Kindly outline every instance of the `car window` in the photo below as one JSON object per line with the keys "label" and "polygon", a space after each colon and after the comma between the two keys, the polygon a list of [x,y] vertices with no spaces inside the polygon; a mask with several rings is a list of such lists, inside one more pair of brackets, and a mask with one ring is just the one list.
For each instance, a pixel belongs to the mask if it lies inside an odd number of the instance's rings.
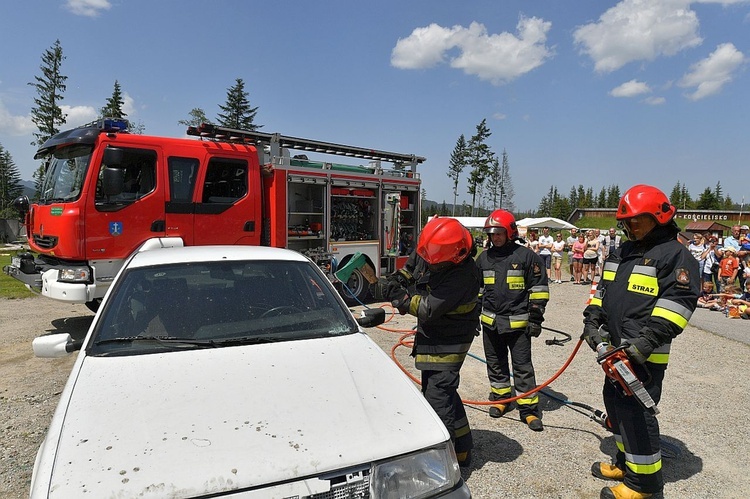
{"label": "car window", "polygon": [[352,333],[358,329],[349,311],[341,305],[327,279],[310,262],[270,261],[222,261],[216,262],[186,263],[126,270],[112,290],[87,348],[89,355],[145,353],[177,348],[231,346],[247,342],[286,341]]}

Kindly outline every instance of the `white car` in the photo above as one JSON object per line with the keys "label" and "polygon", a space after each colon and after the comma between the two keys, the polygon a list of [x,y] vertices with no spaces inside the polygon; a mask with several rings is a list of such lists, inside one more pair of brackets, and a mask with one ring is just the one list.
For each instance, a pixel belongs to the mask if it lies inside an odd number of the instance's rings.
{"label": "white car", "polygon": [[281,249],[235,246],[157,248],[137,253],[118,274],[82,343],[73,342],[69,334],[42,335],[32,343],[37,357],[58,357],[81,349],[35,462],[30,494],[32,498],[181,497],[343,497],[374,498],[471,497],[460,473],[448,432],[418,390],[360,327],[382,324],[382,311],[355,320],[324,274],[310,260],[295,252]]}

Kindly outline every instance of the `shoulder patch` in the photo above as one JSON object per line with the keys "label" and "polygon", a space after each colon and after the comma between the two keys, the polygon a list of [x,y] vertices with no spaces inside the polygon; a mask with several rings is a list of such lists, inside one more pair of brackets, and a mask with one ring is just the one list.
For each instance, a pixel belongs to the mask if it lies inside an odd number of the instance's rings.
{"label": "shoulder patch", "polygon": [[690,283],[690,274],[687,268],[677,268],[675,271],[675,278],[678,283],[682,284],[686,284]]}
{"label": "shoulder patch", "polygon": [[541,275],[541,268],[538,263],[534,263],[533,268],[533,272],[535,276]]}

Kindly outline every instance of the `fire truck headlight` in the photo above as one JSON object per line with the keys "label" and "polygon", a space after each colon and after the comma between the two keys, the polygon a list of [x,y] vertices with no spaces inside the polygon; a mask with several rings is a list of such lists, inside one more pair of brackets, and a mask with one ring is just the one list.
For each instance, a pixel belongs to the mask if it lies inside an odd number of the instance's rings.
{"label": "fire truck headlight", "polygon": [[84,282],[90,282],[90,269],[87,267],[72,267],[68,268],[64,268],[60,269],[58,276],[58,281],[63,282],[71,282],[75,283]]}

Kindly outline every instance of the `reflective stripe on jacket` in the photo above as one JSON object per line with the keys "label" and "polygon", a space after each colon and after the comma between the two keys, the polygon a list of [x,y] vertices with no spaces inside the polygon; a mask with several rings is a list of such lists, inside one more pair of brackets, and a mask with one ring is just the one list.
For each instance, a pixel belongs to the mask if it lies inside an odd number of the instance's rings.
{"label": "reflective stripe on jacket", "polygon": [[481,320],[482,324],[501,333],[525,329],[529,323],[542,324],[544,311],[549,298],[549,291],[545,269],[541,258],[531,250],[514,242],[510,242],[500,247],[491,247],[476,259],[483,278],[481,294],[482,300],[482,311]]}
{"label": "reflective stripe on jacket", "polygon": [[588,307],[584,310],[585,322],[597,326],[606,325],[615,347],[625,339],[634,339],[644,335],[655,349],[648,358],[649,362],[666,366],[668,362],[671,340],[683,331],[696,307],[701,277],[697,261],[683,245],[678,242],[668,227],[656,227],[652,237],[640,242],[627,241],[611,255],[607,259],[603,267],[602,278]]}

